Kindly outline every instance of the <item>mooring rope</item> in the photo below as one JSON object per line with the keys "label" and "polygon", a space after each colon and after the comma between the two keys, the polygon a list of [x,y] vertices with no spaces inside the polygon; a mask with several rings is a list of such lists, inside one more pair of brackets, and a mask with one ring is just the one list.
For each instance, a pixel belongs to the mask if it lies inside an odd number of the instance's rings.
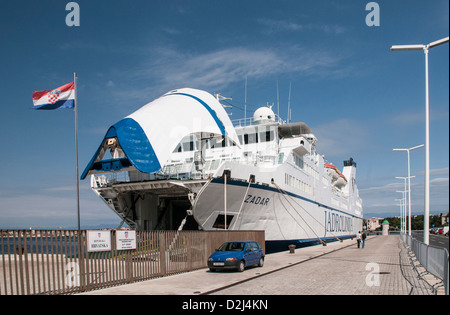
{"label": "mooring rope", "polygon": [[[272,182],[280,192],[281,193],[288,196],[301,208],[309,215],[321,226],[325,228],[325,226],[319,221],[310,213],[293,198],[290,196],[284,191],[275,183],[273,179],[272,178]],[[331,235],[341,242],[342,242],[342,239],[341,239],[333,233],[331,232],[330,232]],[[314,231],[306,222],[303,218],[302,218],[308,226],[314,233],[317,237],[317,235]],[[323,241],[318,237],[321,242],[325,245]],[[296,208],[291,205],[293,207],[294,211],[295,209]],[[296,211],[300,216],[301,218],[301,215]]]}
{"label": "mooring rope", "polygon": [[[300,217],[303,221],[310,229],[319,240],[322,244],[322,245],[326,246],[326,242],[322,240],[314,230],[306,221],[301,215],[289,201],[286,197],[282,190],[273,182],[271,183],[274,183],[277,188],[279,191],[289,204]],[[294,219],[295,221],[295,218],[291,215]],[[288,211],[287,212],[290,214]]]}
{"label": "mooring rope", "polygon": [[252,182],[252,180],[250,177],[249,182],[249,183],[243,198],[240,208],[234,223],[232,229],[234,229],[234,227],[235,227],[238,220],[243,207],[244,203],[245,200],[250,187]]}

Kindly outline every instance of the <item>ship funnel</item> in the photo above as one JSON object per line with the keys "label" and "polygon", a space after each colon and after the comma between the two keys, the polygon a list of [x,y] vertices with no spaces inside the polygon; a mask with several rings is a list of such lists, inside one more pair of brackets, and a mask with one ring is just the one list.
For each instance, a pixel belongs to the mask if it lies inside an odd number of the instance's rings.
{"label": "ship funnel", "polygon": [[348,193],[353,192],[355,184],[356,170],[356,162],[354,162],[353,158],[350,157],[349,160],[344,160],[344,167],[342,173],[347,179],[349,184],[345,186],[344,190]]}

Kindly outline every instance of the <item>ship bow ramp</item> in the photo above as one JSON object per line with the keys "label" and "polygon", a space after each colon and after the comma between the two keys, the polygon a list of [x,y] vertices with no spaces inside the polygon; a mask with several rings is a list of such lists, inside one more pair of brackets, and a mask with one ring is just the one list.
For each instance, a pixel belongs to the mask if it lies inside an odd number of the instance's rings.
{"label": "ship bow ramp", "polygon": [[[203,179],[193,180],[192,176],[187,176],[188,182],[172,176],[163,176],[171,159],[171,155],[184,138],[195,135],[199,139],[215,139],[219,141],[226,138],[239,147],[239,142],[234,128],[224,108],[215,97],[204,91],[187,88],[171,91],[142,107],[110,127],[97,150],[82,174],[81,180],[92,174],[91,187],[121,218],[133,228],[142,229],[170,229],[177,228],[190,208],[189,195],[197,192],[207,180]],[[196,168],[176,169],[175,174],[188,173]]]}

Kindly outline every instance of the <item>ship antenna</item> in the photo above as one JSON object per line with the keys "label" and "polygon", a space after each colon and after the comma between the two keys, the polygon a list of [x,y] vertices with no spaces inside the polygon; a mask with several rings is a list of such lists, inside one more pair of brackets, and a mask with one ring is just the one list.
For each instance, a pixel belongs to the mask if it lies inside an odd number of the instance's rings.
{"label": "ship antenna", "polygon": [[278,79],[277,82],[277,112],[278,120],[280,119],[279,112],[279,92]]}
{"label": "ship antenna", "polygon": [[287,114],[288,118],[287,120],[289,124],[291,118],[290,115],[291,111],[290,107],[291,97],[291,81],[290,84],[289,91],[288,106],[288,112]]}
{"label": "ship antenna", "polygon": [[244,107],[245,105],[244,112],[244,125],[246,124],[246,120],[247,106],[247,75],[245,78],[245,102]]}

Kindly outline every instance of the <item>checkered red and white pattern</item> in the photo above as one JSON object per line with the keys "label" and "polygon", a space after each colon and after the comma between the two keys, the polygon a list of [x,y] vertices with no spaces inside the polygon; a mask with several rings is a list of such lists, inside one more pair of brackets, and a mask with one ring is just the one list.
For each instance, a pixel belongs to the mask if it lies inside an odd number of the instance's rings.
{"label": "checkered red and white pattern", "polygon": [[59,96],[61,92],[60,90],[54,90],[48,93],[48,100],[50,104],[54,104],[55,103],[59,100]]}

